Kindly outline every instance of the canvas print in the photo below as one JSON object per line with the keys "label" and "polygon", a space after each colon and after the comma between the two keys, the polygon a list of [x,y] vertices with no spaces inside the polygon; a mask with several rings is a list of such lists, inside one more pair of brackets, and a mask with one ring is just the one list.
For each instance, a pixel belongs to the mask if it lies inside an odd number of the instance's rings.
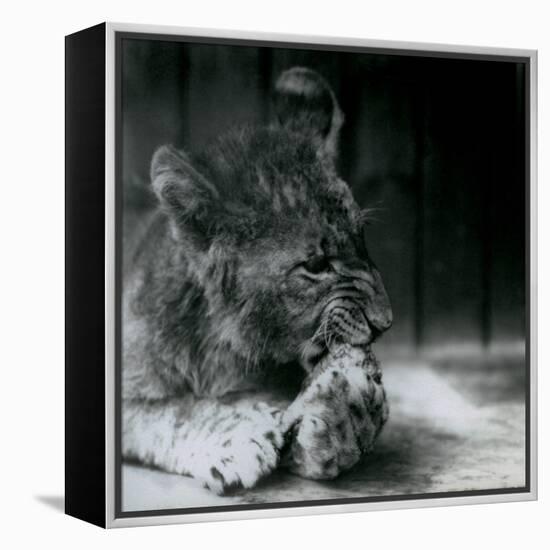
{"label": "canvas print", "polygon": [[118,434],[117,492],[121,515],[354,502],[525,491],[528,484],[527,268],[526,79],[524,64],[490,58],[265,44],[133,35],[118,42],[117,138],[120,235],[120,350],[117,366]]}

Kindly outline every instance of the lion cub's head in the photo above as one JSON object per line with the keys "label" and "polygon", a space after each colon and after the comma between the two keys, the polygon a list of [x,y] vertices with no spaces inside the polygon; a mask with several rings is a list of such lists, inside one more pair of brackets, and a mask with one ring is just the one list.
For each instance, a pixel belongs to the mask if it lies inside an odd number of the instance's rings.
{"label": "lion cub's head", "polygon": [[346,183],[337,176],[335,166],[339,131],[343,118],[334,94],[324,79],[314,72],[303,68],[294,68],[283,73],[277,83],[275,97],[276,122],[267,128],[237,130],[223,136],[200,155],[193,158],[170,147],[162,147],[155,154],[152,164],[153,187],[171,222],[173,237],[189,266],[189,271],[208,299],[212,330],[235,352],[250,360],[288,362],[299,358],[305,366],[312,365],[336,340],[363,346],[391,325],[391,308],[379,274],[368,255],[363,236],[364,217],[354,200]]}

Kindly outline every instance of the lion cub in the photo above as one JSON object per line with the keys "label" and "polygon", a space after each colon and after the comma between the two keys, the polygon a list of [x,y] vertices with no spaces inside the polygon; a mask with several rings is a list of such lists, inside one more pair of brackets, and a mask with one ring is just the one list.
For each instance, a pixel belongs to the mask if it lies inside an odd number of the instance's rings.
{"label": "lion cub", "polygon": [[[293,68],[280,75],[275,92],[276,119],[269,127],[233,129],[196,157],[168,146],[161,147],[152,158],[151,182],[160,206],[135,255],[123,291],[122,439],[123,457],[202,480],[207,487],[220,494],[233,487],[250,487],[279,465],[286,434],[295,433],[295,447],[285,447],[285,463],[299,474],[311,477],[333,477],[356,462],[372,441],[371,435],[383,424],[384,413],[377,409],[374,429],[363,429],[373,418],[334,411],[338,422],[325,435],[334,447],[356,441],[356,448],[320,454],[311,422],[297,431],[297,418],[311,419],[305,392],[288,411],[307,372],[312,372],[329,351],[340,346],[364,347],[392,324],[391,308],[379,274],[369,257],[363,237],[364,216],[335,168],[339,131],[344,119],[332,90],[321,76],[306,68]],[[352,395],[341,390],[332,406],[353,411]],[[358,371],[341,369],[341,375],[352,387]],[[365,377],[362,383],[368,396],[369,380]]]}

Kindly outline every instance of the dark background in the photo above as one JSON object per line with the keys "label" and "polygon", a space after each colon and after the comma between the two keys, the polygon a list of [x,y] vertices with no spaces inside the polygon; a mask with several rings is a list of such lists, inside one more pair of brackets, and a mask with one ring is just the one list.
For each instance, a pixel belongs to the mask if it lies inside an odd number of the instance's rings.
{"label": "dark background", "polygon": [[169,142],[190,152],[198,151],[212,138],[235,123],[266,123],[270,118],[269,92],[281,70],[300,64],[317,70],[331,83],[347,119],[342,132],[339,170],[361,205],[377,208],[368,241],[370,253],[380,269],[394,308],[394,327],[384,338],[384,343],[403,350],[466,342],[486,347],[499,342],[516,342],[525,338],[525,159],[525,68],[521,62],[470,60],[257,47],[193,44],[124,38],[122,53],[122,141],[125,220],[144,220],[152,202],[147,190],[149,163],[155,147]]}

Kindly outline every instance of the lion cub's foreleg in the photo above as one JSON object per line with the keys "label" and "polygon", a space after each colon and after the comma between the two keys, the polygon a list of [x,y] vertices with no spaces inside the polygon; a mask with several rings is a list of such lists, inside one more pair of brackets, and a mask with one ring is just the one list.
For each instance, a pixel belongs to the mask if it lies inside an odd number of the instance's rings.
{"label": "lion cub's foreleg", "polygon": [[261,478],[268,474],[278,466],[280,451],[283,445],[283,437],[279,424],[281,409],[242,397],[232,400],[198,399],[191,395],[177,400],[141,401],[126,400],[123,405],[123,456],[128,459],[136,459],[145,464],[157,467],[166,471],[190,476],[202,481],[206,487],[219,494],[238,487],[250,488]]}

